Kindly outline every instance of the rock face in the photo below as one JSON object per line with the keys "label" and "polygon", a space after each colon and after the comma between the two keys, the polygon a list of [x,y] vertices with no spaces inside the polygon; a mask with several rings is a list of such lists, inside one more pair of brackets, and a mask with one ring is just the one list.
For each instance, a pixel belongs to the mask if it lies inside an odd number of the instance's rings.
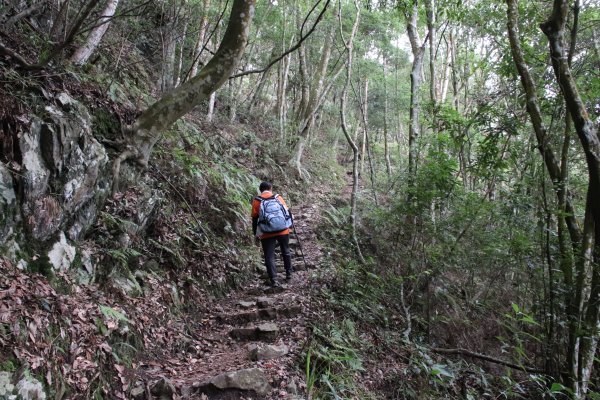
{"label": "rock face", "polygon": [[[63,267],[64,256],[70,257],[66,248],[67,240],[78,240],[94,222],[97,214],[109,192],[111,177],[108,157],[104,146],[95,139],[93,133],[94,119],[87,108],[66,93],[62,93],[47,102],[47,106],[27,116],[17,140],[21,160],[15,160],[21,169],[13,175],[4,165],[0,167],[0,245],[5,245],[17,229],[18,222],[32,242],[47,244],[49,249],[55,239],[63,248],[55,252],[56,267]],[[15,182],[17,182],[21,192],[16,197]]]}
{"label": "rock face", "polygon": [[[23,259],[34,254],[43,255],[37,259],[43,269],[48,266],[56,270],[66,270],[76,261],[81,265],[84,255],[74,246],[94,224],[108,197],[112,183],[112,164],[105,147],[95,138],[120,129],[116,120],[107,120],[106,113],[99,109],[95,115],[85,106],[64,92],[56,95],[45,93],[44,106],[39,106],[27,114],[19,116],[20,125],[4,134],[13,141],[10,147],[12,153],[5,154],[7,146],[0,146],[0,155],[9,160],[0,164],[0,252],[18,265],[28,265]],[[135,213],[130,216],[130,222],[123,219],[123,242],[130,236],[139,235],[154,219],[162,201],[161,192],[139,183],[139,178],[134,179],[137,190]],[[122,172],[134,173],[125,167]],[[119,237],[121,245],[126,248],[128,243],[122,243]],[[88,274],[94,273],[86,266]]]}
{"label": "rock face", "polygon": [[32,116],[29,128],[22,136],[19,143],[22,156],[24,198],[22,209],[26,228],[33,238],[40,241],[46,241],[62,229],[72,241],[79,239],[92,224],[99,207],[108,194],[110,175],[108,168],[109,161],[104,147],[94,138],[92,129],[93,119],[88,110],[82,104],[71,98],[65,93],[60,93],[58,105],[47,105],[39,116]]}

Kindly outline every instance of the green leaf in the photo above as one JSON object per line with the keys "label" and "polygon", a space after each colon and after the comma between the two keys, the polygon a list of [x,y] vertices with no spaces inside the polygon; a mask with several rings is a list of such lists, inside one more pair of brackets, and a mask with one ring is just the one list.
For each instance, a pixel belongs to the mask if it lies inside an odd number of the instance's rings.
{"label": "green leaf", "polygon": [[515,313],[519,313],[520,311],[520,309],[518,305],[514,303],[511,304],[511,305]]}
{"label": "green leaf", "polygon": [[562,392],[566,389],[565,386],[559,383],[556,382],[552,384],[550,390],[553,393],[558,393]]}
{"label": "green leaf", "polygon": [[438,376],[443,376],[451,378],[454,378],[454,374],[446,369],[447,365],[437,364],[436,364],[432,366],[430,373],[433,377]]}
{"label": "green leaf", "polygon": [[539,322],[538,324],[531,316],[527,315],[523,315],[519,320],[522,322],[525,322],[534,325],[539,326]]}

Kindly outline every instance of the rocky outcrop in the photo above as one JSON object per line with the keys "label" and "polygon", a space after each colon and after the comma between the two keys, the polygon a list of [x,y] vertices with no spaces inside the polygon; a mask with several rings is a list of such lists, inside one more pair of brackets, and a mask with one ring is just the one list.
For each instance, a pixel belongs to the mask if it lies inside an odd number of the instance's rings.
{"label": "rocky outcrop", "polygon": [[[14,169],[9,170],[5,165],[0,165],[0,245],[4,244],[21,228],[34,243],[49,243],[55,240],[64,243],[66,239],[79,240],[94,221],[98,211],[106,198],[110,185],[109,160],[105,148],[95,139],[93,129],[94,118],[86,107],[65,93],[60,93],[51,103],[31,114],[23,117],[18,140],[20,159],[15,161]],[[66,238],[59,237],[62,231]]]}
{"label": "rocky outcrop", "polygon": [[8,256],[17,257],[18,253],[38,253],[42,249],[48,254],[48,260],[54,269],[68,268],[75,258],[75,250],[71,242],[79,240],[93,224],[107,197],[112,179],[108,156],[105,148],[94,136],[94,117],[85,105],[63,92],[53,97],[46,93],[46,105],[18,118],[22,124],[13,132],[17,157],[8,164],[0,164],[0,244]]}
{"label": "rocky outcrop", "polygon": [[25,376],[13,384],[13,375],[9,372],[0,372],[0,399],[41,400],[45,400],[47,397],[41,382],[34,378],[29,376]]}
{"label": "rocky outcrop", "polygon": [[46,242],[53,238],[62,230],[70,240],[80,239],[85,232],[93,223],[99,208],[107,196],[111,178],[108,169],[109,160],[104,147],[93,137],[93,119],[86,107],[65,93],[61,93],[58,97],[55,105],[49,105],[36,115],[31,116],[28,128],[23,134],[19,143],[22,160],[21,182],[23,193],[21,202],[23,219],[28,234],[35,240]]}

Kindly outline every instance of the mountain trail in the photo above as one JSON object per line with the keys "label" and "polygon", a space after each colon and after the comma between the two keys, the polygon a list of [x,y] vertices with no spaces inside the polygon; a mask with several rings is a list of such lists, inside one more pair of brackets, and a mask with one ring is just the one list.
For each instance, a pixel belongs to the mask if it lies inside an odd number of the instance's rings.
{"label": "mountain trail", "polygon": [[180,352],[167,358],[158,357],[142,360],[137,367],[137,376],[146,384],[137,386],[131,394],[134,398],[191,399],[303,399],[305,390],[304,378],[300,374],[299,362],[309,333],[308,323],[315,312],[310,303],[311,271],[319,267],[322,257],[322,250],[316,241],[316,228],[321,217],[317,203],[325,197],[325,193],[312,193],[312,203],[292,207],[297,231],[290,235],[290,247],[292,252],[294,273],[291,282],[285,282],[282,262],[278,253],[278,274],[283,288],[275,289],[266,286],[266,271],[264,264],[256,273],[256,278],[247,286],[205,306],[211,312],[198,318],[189,328],[189,342],[181,344]]}

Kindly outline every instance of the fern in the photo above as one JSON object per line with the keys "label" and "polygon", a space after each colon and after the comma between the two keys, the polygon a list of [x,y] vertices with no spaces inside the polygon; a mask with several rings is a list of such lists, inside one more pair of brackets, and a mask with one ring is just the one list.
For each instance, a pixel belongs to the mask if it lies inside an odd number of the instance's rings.
{"label": "fern", "polygon": [[99,308],[103,315],[108,319],[113,319],[120,322],[124,322],[129,323],[130,321],[126,316],[126,315],[121,312],[116,310],[109,306],[101,305],[99,305]]}

